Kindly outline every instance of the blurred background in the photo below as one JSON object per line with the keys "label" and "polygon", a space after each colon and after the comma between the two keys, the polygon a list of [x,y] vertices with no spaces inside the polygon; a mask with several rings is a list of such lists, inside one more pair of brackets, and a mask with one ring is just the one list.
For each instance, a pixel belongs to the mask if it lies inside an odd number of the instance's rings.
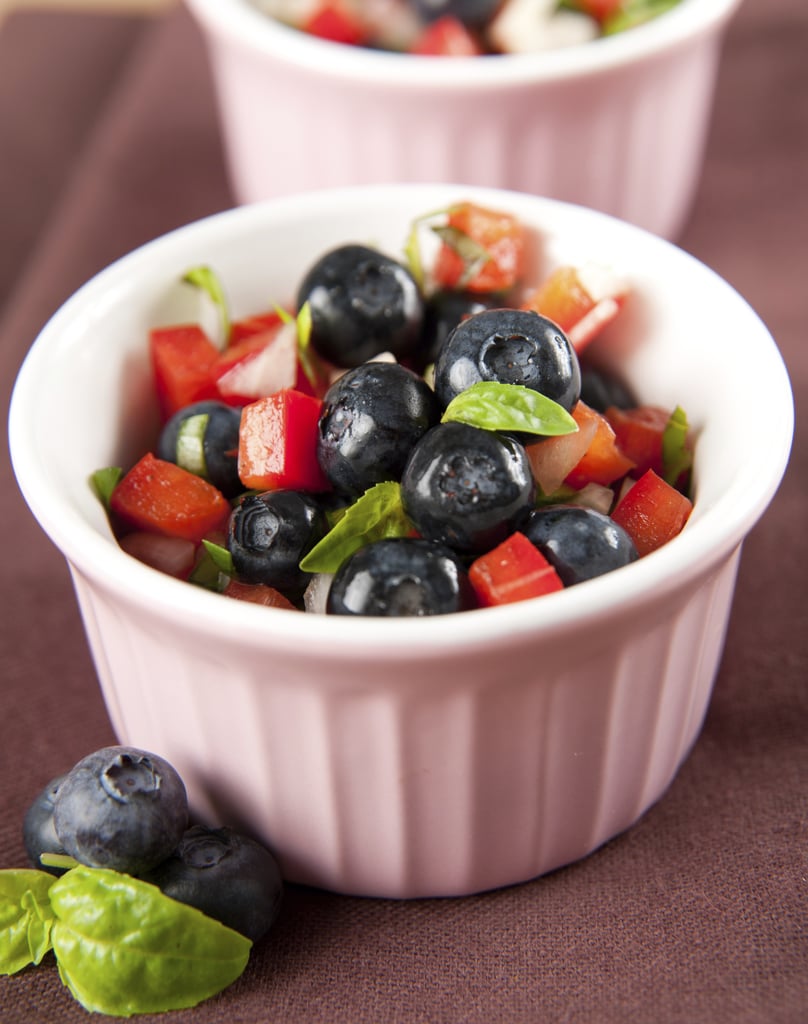
{"label": "blurred background", "polygon": [[11,10],[28,9],[52,10],[57,9],[84,10],[89,11],[105,9],[110,11],[123,13],[140,12],[157,12],[174,5],[178,0],[0,0],[0,19]]}

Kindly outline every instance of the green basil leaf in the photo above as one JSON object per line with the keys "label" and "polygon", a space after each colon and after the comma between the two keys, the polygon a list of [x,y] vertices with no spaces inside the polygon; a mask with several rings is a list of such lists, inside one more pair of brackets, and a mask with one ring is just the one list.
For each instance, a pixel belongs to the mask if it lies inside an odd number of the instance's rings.
{"label": "green basil leaf", "polygon": [[48,892],[56,881],[56,877],[46,872],[30,869],[0,870],[0,974],[14,974],[30,964],[38,964],[51,947],[51,928],[54,918]]}
{"label": "green basil leaf", "polygon": [[345,510],[331,530],[301,559],[300,568],[307,572],[335,572],[346,558],[368,543],[386,538],[405,536],[412,532],[413,526],[403,509],[399,484],[393,480],[377,484],[369,489],[352,505]]}
{"label": "green basil leaf", "polygon": [[107,511],[109,511],[111,495],[121,478],[123,474],[122,467],[107,467],[95,471],[91,476],[91,484],[97,496],[101,501]]}
{"label": "green basil leaf", "polygon": [[208,551],[203,548],[198,554],[196,562],[187,580],[192,584],[217,593],[223,592],[229,580],[229,575],[221,572]]}
{"label": "green basil leaf", "polygon": [[678,405],[673,411],[663,431],[662,442],[663,477],[669,484],[674,485],[681,475],[691,468],[692,462],[692,452],[687,443],[689,428],[686,412]]}
{"label": "green basil leaf", "polygon": [[198,266],[188,270],[183,277],[183,281],[200,289],[209,296],[217,310],[221,326],[222,336],[226,343],[230,335],[231,324],[227,300],[223,287],[216,273],[209,266]]}
{"label": "green basil leaf", "polygon": [[677,6],[681,0],[628,0],[619,10],[605,19],[601,28],[603,35],[612,35],[630,29],[655,18]]}
{"label": "green basil leaf", "polygon": [[191,1007],[223,990],[240,976],[246,966],[252,944],[249,939],[193,908],[167,897],[154,885],[110,870],[78,867],[61,876],[51,887],[50,898],[56,917],[52,930],[52,940],[62,981],[86,1010],[127,1017],[135,1013],[153,1013]]}
{"label": "green basil leaf", "polygon": [[413,219],[403,249],[405,261],[413,277],[421,290],[425,289],[426,281],[426,276],[420,247],[421,229],[430,221],[438,217],[444,219],[456,207],[453,205],[448,207],[428,212]]}
{"label": "green basil leaf", "polygon": [[202,547],[193,570],[189,577],[189,581],[193,584],[215,592],[220,592],[224,590],[230,578],[236,575],[231,555],[228,549],[203,538]]}
{"label": "green basil leaf", "polygon": [[316,393],[322,393],[327,386],[329,378],[328,372],[321,358],[311,345],[312,317],[310,304],[306,301],[299,311],[296,320],[298,355],[299,362],[308,381]]}
{"label": "green basil leaf", "polygon": [[305,302],[295,317],[278,304],[274,304],[274,308],[281,320],[287,325],[294,324],[296,330],[297,352],[299,362],[308,381],[316,393],[324,389],[328,382],[328,373],[321,359],[310,343],[312,327],[312,317],[310,304]]}
{"label": "green basil leaf", "polygon": [[425,276],[419,241],[419,232],[420,218],[413,221],[403,248],[404,255],[406,264],[419,289],[423,290],[425,283]]}
{"label": "green basil leaf", "polygon": [[231,576],[235,574],[235,570],[231,553],[227,548],[203,538],[202,543],[206,551],[210,556],[212,560],[219,570]]}
{"label": "green basil leaf", "polygon": [[442,422],[452,421],[461,422],[487,430],[508,432],[513,431],[548,436],[558,436],[576,432],[578,427],[573,417],[559,404],[538,392],[520,385],[506,384],[498,382],[481,381],[472,385],[451,400],[442,417]]}
{"label": "green basil leaf", "polygon": [[288,310],[276,303],[273,303],[273,307],[280,320],[285,324],[289,325],[295,323],[295,317]]}
{"label": "green basil leaf", "polygon": [[68,870],[76,866],[79,862],[74,858],[68,854],[43,852],[39,859],[43,866],[48,867],[54,867],[64,870]]}

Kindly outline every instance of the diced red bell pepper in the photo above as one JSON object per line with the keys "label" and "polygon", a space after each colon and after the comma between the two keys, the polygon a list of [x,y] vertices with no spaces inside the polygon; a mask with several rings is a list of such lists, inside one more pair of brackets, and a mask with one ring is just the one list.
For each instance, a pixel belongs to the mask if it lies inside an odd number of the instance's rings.
{"label": "diced red bell pepper", "polygon": [[283,608],[289,610],[298,610],[295,605],[291,602],[280,592],[274,588],[261,584],[249,584],[230,579],[222,593],[227,597],[271,607]]}
{"label": "diced red bell pepper", "polygon": [[270,310],[264,312],[241,318],[232,322],[228,342],[228,348],[235,346],[247,338],[273,330],[277,330],[284,321],[276,310]]}
{"label": "diced red bell pepper", "polygon": [[[512,289],[522,276],[525,245],[524,227],[517,218],[510,214],[481,207],[469,202],[463,202],[452,208],[448,216],[448,225],[467,235],[485,250],[490,257],[463,287],[470,291],[480,293],[502,292]],[[438,250],[433,273],[438,286],[448,290],[459,286],[467,269],[463,259],[452,246],[444,242]]]}
{"label": "diced red bell pepper", "polygon": [[615,433],[619,446],[635,463],[635,473],[638,477],[648,469],[653,469],[658,475],[663,476],[663,435],[670,418],[670,411],[662,407],[653,405],[643,405],[635,408],[621,409],[613,406],[607,409],[605,415]]}
{"label": "diced red bell pepper", "polygon": [[224,529],[230,514],[230,504],[218,489],[200,477],[170,462],[159,459],[147,452],[122,478],[111,494],[110,509],[119,522],[129,529],[148,531],[199,542],[214,531]]}
{"label": "diced red bell pepper", "polygon": [[604,280],[601,272],[593,295],[584,282],[577,267],[564,266],[557,269],[524,301],[523,308],[533,310],[554,321],[567,336],[576,352],[582,351],[619,313],[627,291],[625,283],[608,275]]}
{"label": "diced red bell pepper", "polygon": [[609,17],[619,12],[625,4],[626,0],[575,0],[575,6],[584,13],[588,14],[600,23],[604,21]]}
{"label": "diced red bell pepper", "polygon": [[242,411],[238,464],[240,478],[246,489],[268,490],[289,488],[317,492],[328,490],[330,485],[320,468],[317,458],[317,426],[322,406],[321,400],[288,387],[248,405]]}
{"label": "diced red bell pepper", "polygon": [[365,27],[361,20],[337,0],[325,0],[319,7],[302,25],[303,30],[309,34],[334,42],[353,45],[363,45],[368,41]]}
{"label": "diced red bell pepper", "polygon": [[573,414],[579,424],[579,428],[587,421],[594,421],[595,427],[594,436],[584,455],[564,480],[567,485],[578,491],[591,482],[608,486],[623,477],[634,468],[634,462],[620,449],[614,432],[604,415],[579,402]]}
{"label": "diced red bell pepper", "polygon": [[450,15],[446,15],[427,25],[410,48],[410,52],[415,55],[436,56],[477,56],[483,54],[483,49],[479,41],[459,19]]}
{"label": "diced red bell pepper", "polygon": [[592,297],[581,282],[576,268],[567,266],[556,269],[525,301],[523,308],[535,311],[553,320],[565,332],[576,323],[592,309],[595,303]]}
{"label": "diced red bell pepper", "polygon": [[196,401],[219,398],[213,372],[219,357],[219,351],[212,341],[198,325],[181,325],[154,329],[149,334],[150,354],[158,403],[162,417],[167,419],[180,409]]}
{"label": "diced red bell pepper", "polygon": [[524,534],[517,531],[498,546],[475,560],[469,568],[469,579],[480,604],[485,607],[516,602],[543,595],[563,589],[563,584],[555,569]]}
{"label": "diced red bell pepper", "polygon": [[623,496],[612,513],[612,517],[632,538],[639,554],[643,556],[661,547],[681,532],[692,511],[692,501],[649,469],[633,485]]}

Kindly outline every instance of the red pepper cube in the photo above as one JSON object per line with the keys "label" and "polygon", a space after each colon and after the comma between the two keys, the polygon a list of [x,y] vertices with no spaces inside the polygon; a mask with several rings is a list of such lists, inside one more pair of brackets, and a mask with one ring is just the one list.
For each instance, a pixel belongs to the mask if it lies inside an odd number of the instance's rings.
{"label": "red pepper cube", "polygon": [[317,458],[317,426],[322,406],[321,400],[288,387],[244,407],[242,414],[238,462],[239,476],[245,488],[258,490],[291,489],[320,492],[331,488],[319,465]]}
{"label": "red pepper cube", "polygon": [[224,596],[268,607],[276,607],[295,611],[299,610],[283,594],[274,588],[261,584],[250,584],[230,579],[222,592]]}
{"label": "red pepper cube", "polygon": [[110,509],[119,522],[129,529],[142,530],[185,539],[197,543],[214,531],[224,529],[230,514],[230,504],[217,488],[200,477],[178,466],[147,453],[120,481],[113,491],[110,500]]}
{"label": "red pepper cube", "polygon": [[584,455],[567,476],[565,482],[577,491],[591,483],[608,486],[623,477],[634,468],[634,462],[619,447],[615,433],[605,416],[580,401],[576,405],[573,415],[581,430],[586,422],[594,422],[595,428],[594,435]]}
{"label": "red pepper cube", "polygon": [[624,0],[578,0],[577,8],[602,23],[609,17],[618,13],[623,5]]}
{"label": "red pepper cube", "polygon": [[262,334],[267,331],[279,329],[283,322],[281,315],[275,310],[268,310],[261,313],[250,315],[231,322],[228,344],[229,349],[244,340],[257,334]]}
{"label": "red pepper cube", "polygon": [[365,44],[369,39],[363,23],[348,7],[335,0],[325,0],[313,14],[302,25],[303,30],[309,34],[334,42],[357,46]]}
{"label": "red pepper cube", "polygon": [[517,531],[498,546],[475,560],[469,568],[469,579],[481,605],[486,607],[516,602],[540,596],[563,589],[563,584],[555,569],[524,534]]}
{"label": "red pepper cube", "polygon": [[609,407],[605,414],[615,432],[619,446],[636,464],[635,475],[638,477],[648,469],[653,469],[659,476],[664,476],[663,451],[663,437],[671,417],[671,411],[663,407],[651,405],[643,405],[628,409]]}
{"label": "red pepper cube", "polygon": [[434,56],[459,56],[464,57],[481,55],[483,50],[477,38],[463,23],[460,19],[450,15],[446,15],[437,19],[426,26],[410,48],[410,52],[415,55]]}
{"label": "red pepper cube", "polygon": [[218,394],[213,373],[219,356],[219,351],[202,329],[195,325],[181,325],[151,330],[149,337],[150,353],[157,397],[162,417],[166,420],[180,409],[197,401],[217,398]]}
{"label": "red pepper cube", "polygon": [[630,535],[640,555],[645,555],[661,547],[681,532],[692,511],[692,501],[649,469],[637,481],[625,494],[612,513],[612,519]]}
{"label": "red pepper cube", "polygon": [[[448,217],[448,225],[468,236],[486,251],[489,257],[463,286],[470,291],[481,293],[509,291],[522,277],[525,245],[525,229],[516,217],[510,214],[488,209],[469,202],[463,202],[452,208]],[[450,289],[460,287],[467,270],[464,260],[452,246],[444,242],[438,251],[434,269],[434,276],[439,288]]]}
{"label": "red pepper cube", "polygon": [[563,331],[567,332],[594,308],[595,301],[581,282],[576,268],[565,266],[557,269],[533,292],[523,304],[523,308],[532,310],[554,321]]}

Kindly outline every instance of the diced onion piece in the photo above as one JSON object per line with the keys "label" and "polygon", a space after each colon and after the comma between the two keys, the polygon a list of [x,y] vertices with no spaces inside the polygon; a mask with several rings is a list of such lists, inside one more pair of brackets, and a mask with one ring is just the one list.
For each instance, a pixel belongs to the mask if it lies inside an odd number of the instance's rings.
{"label": "diced onion piece", "polygon": [[294,387],[297,379],[298,358],[296,328],[290,323],[282,326],[271,341],[264,348],[240,361],[218,379],[218,388],[223,396],[235,395],[256,398],[264,397],[286,388]]}
{"label": "diced onion piece", "polygon": [[567,330],[567,337],[574,350],[579,353],[610,323],[616,318],[620,310],[620,305],[613,297],[599,300],[588,313],[574,325]]}
{"label": "diced onion piece", "polygon": [[593,509],[606,515],[610,512],[616,498],[611,487],[595,483],[589,483],[584,488],[577,492],[571,503]]}
{"label": "diced onion piece", "polygon": [[322,0],[253,0],[254,5],[270,16],[294,26],[299,26],[316,12]]}
{"label": "diced onion piece", "polygon": [[305,612],[325,614],[328,594],[334,574],[328,573],[318,573],[313,575],[303,595]]}
{"label": "diced onion piece", "polygon": [[592,18],[579,12],[564,10],[555,11],[556,0],[507,0],[489,27],[487,35],[492,47],[505,53],[532,53],[585,43],[597,38],[599,32],[597,24]]}
{"label": "diced onion piece", "polygon": [[120,547],[134,558],[162,572],[177,578],[186,579],[194,565],[196,546],[192,541],[178,537],[174,537],[143,531],[137,531],[121,536]]}
{"label": "diced onion piece", "polygon": [[573,415],[579,427],[577,432],[555,437],[548,437],[526,446],[526,451],[536,481],[544,495],[550,495],[559,489],[568,475],[581,460],[595,436],[597,425],[595,418],[582,419],[573,409]]}
{"label": "diced onion piece", "polygon": [[422,29],[422,24],[410,0],[355,0],[355,5],[361,9],[361,14],[375,45],[385,49],[404,52],[410,49]]}

